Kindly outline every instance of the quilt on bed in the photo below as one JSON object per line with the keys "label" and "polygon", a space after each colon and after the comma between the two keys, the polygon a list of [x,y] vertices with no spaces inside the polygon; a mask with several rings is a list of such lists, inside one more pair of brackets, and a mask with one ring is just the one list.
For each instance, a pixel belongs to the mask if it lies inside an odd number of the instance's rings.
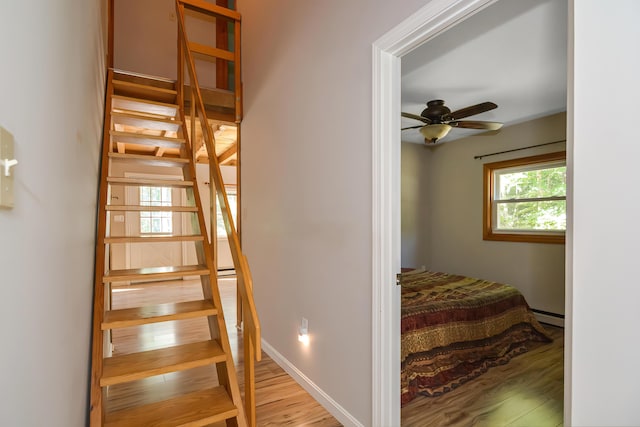
{"label": "quilt on bed", "polygon": [[551,338],[535,318],[521,293],[511,286],[484,280],[443,273],[425,271],[402,274],[401,363],[401,402],[403,406],[418,394],[437,396],[450,391],[485,372],[491,367],[506,363],[515,356],[527,351],[533,342],[550,342]]}

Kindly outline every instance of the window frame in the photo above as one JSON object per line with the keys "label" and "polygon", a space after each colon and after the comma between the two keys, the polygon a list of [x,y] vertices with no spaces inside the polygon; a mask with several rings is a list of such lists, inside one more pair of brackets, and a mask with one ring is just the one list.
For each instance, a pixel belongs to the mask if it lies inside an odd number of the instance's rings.
{"label": "window frame", "polygon": [[[231,196],[235,196],[235,203],[230,203],[229,207],[231,211],[232,216],[231,220],[233,221],[234,227],[237,232],[237,205],[238,189],[237,185],[233,184],[225,184],[225,191],[227,195],[227,200]],[[227,232],[225,228],[221,213],[220,204],[219,206],[217,194],[215,198],[216,226],[216,240],[228,240]],[[221,230],[224,230],[224,233],[220,233]]]}
{"label": "window frame", "polygon": [[501,169],[517,167],[524,167],[532,165],[557,161],[564,161],[566,166],[566,151],[552,153],[483,164],[483,240],[540,243],[564,244],[566,231],[538,231],[500,232],[494,231],[493,226],[494,194],[494,171]]}
{"label": "window frame", "polygon": [[[139,225],[139,234],[142,236],[172,235],[174,230],[173,211],[169,210],[160,210],[156,211],[148,210],[139,211],[138,221]],[[138,204],[142,207],[169,207],[173,206],[173,188],[169,186],[142,185],[138,187]],[[159,218],[161,221],[168,218],[171,231],[155,231],[142,232],[142,223],[143,219],[150,219],[152,223],[155,217]],[[150,199],[149,201],[143,200],[142,193],[144,188],[149,188],[150,192],[155,188],[159,189],[162,195],[163,190],[168,190],[170,200],[165,200],[161,195],[160,205],[152,204],[155,202]]]}

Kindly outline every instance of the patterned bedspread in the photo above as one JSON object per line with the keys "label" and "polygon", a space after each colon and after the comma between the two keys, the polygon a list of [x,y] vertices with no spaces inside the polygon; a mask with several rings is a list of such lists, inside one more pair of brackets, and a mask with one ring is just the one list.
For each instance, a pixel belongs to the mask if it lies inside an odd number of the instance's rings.
{"label": "patterned bedspread", "polygon": [[550,342],[551,338],[534,317],[521,293],[511,286],[457,275],[425,271],[402,274],[401,397],[402,406],[412,400],[417,394],[437,396],[450,391],[485,372],[491,367],[506,363],[516,355],[527,352],[532,342]]}

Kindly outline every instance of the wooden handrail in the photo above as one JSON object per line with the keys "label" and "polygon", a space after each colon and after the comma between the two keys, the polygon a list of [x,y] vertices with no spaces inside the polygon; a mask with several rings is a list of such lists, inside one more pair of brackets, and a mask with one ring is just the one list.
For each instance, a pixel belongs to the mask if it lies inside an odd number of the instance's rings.
{"label": "wooden handrail", "polygon": [[209,15],[215,17],[226,18],[230,20],[239,21],[241,20],[241,15],[237,12],[233,10],[215,5],[211,3],[206,2],[202,0],[180,0],[179,3],[185,6],[185,8]]}
{"label": "wooden handrail", "polygon": [[[240,74],[240,51],[239,47],[240,25],[240,16],[237,12],[197,0],[176,0],[176,7],[178,26],[178,87],[182,88],[184,84],[184,71],[185,65],[190,78],[192,126],[198,116],[209,159],[210,181],[215,187],[215,195],[220,206],[231,253],[237,276],[237,284],[242,303],[244,343],[245,387],[245,408],[249,425],[255,425],[255,394],[254,361],[261,361],[260,325],[253,297],[253,283],[246,256],[242,252],[238,235],[233,222],[219,163],[215,150],[215,139],[213,131],[208,122],[204,102],[198,81],[192,49],[195,45],[189,42],[184,25],[184,7],[218,17],[234,19],[235,48],[232,54],[235,70],[236,122],[239,123],[242,117],[242,101]],[[223,49],[213,48],[205,48],[195,44],[199,53],[209,52],[217,55]],[[179,100],[184,107],[184,95],[179,91]],[[224,59],[229,59],[231,55],[225,54]],[[214,212],[212,219],[216,217]]]}

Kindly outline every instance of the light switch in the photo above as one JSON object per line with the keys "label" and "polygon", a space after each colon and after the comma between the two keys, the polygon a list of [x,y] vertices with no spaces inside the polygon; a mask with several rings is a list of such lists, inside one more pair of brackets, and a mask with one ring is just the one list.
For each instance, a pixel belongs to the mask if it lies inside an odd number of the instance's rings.
{"label": "light switch", "polygon": [[[3,162],[2,167],[0,167],[0,207],[11,208],[14,206],[14,179],[15,167],[5,167],[4,165],[5,161],[12,165],[15,163],[14,150],[14,142],[13,135],[4,128],[0,127],[0,158]],[[8,177],[5,173],[5,168],[7,169]]]}

